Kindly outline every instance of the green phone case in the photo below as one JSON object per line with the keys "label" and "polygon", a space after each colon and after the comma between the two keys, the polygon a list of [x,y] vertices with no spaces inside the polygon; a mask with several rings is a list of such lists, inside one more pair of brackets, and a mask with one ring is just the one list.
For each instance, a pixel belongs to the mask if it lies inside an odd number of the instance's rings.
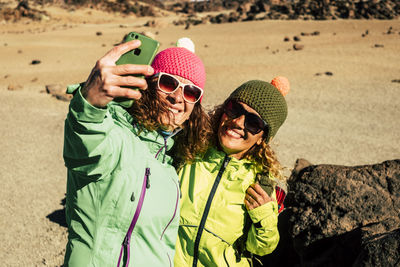
{"label": "green phone case", "polygon": [[[137,39],[141,41],[141,46],[124,54],[116,61],[116,65],[128,64],[149,65],[151,64],[158,50],[159,46],[159,42],[153,39],[135,32],[131,32],[125,36],[124,42],[126,42]],[[134,100],[123,98],[115,98],[114,101],[118,102],[122,106],[128,108],[132,106]],[[144,78],[144,75],[133,75],[139,77]],[[130,88],[136,90],[139,88]]]}

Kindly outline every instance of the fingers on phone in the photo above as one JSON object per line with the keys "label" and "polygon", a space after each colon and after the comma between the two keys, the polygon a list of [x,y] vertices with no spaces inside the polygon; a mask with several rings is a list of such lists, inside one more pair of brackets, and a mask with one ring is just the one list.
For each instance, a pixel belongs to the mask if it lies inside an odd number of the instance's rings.
{"label": "fingers on phone", "polygon": [[142,95],[139,90],[133,90],[130,88],[126,88],[118,86],[111,86],[106,90],[106,94],[108,97],[115,98],[120,97],[132,99],[140,99]]}
{"label": "fingers on phone", "polygon": [[114,74],[117,75],[127,75],[140,74],[145,76],[149,76],[153,74],[154,73],[154,69],[151,66],[147,65],[126,64],[125,64],[121,65],[119,65],[115,66],[114,70]]}
{"label": "fingers on phone", "polygon": [[145,79],[137,77],[131,76],[120,76],[119,79],[119,85],[121,86],[125,86],[136,87],[143,90],[146,89],[147,89],[147,83]]}
{"label": "fingers on phone", "polygon": [[105,57],[110,58],[115,62],[116,61],[124,54],[127,52],[132,50],[140,46],[141,45],[141,41],[139,40],[132,40],[118,45],[112,48],[105,56]]}

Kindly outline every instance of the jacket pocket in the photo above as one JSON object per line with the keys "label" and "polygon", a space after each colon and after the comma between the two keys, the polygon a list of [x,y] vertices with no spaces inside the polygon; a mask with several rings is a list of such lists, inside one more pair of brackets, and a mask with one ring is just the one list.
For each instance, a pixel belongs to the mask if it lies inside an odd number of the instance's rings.
{"label": "jacket pocket", "polygon": [[250,265],[249,259],[244,257],[243,257],[238,261],[236,256],[236,252],[233,246],[227,246],[224,251],[224,258],[226,265],[226,266],[233,267],[231,266],[238,267],[249,267]]}

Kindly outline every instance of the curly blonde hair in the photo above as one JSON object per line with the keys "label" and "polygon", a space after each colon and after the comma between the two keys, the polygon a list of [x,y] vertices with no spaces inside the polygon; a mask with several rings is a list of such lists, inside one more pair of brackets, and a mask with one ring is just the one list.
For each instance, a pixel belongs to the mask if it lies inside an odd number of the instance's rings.
{"label": "curly blonde hair", "polygon": [[[280,180],[285,180],[285,179],[282,173],[283,168],[278,160],[276,155],[270,145],[270,142],[264,139],[262,143],[259,145],[256,144],[252,147],[249,150],[244,156],[243,158],[253,161],[262,169],[262,174],[266,174],[270,173],[276,178]],[[216,106],[209,114],[211,118],[211,123],[214,135],[212,141],[214,145],[218,145],[218,130],[222,116],[224,113],[224,105],[230,100],[228,99],[221,105]],[[265,136],[262,137],[265,138]]]}
{"label": "curly blonde hair", "polygon": [[[169,153],[174,157],[175,165],[180,163],[193,161],[195,157],[205,153],[209,145],[209,141],[212,134],[209,117],[208,116],[199,102],[197,102],[194,107],[187,121],[181,126],[182,130],[174,137],[175,144]],[[148,85],[148,89],[143,91],[141,99],[135,102],[128,111],[138,122],[139,126],[151,131],[166,128],[160,121],[160,114],[173,114],[168,108],[166,100],[162,99],[157,91],[157,80],[152,77],[147,79]],[[167,116],[166,117],[171,118],[171,116]]]}

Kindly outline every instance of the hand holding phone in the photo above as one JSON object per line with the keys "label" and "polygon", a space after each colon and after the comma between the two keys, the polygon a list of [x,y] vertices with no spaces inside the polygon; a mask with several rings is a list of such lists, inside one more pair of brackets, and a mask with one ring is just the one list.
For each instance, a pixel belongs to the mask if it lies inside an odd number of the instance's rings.
{"label": "hand holding phone", "polygon": [[[150,65],[152,62],[156,54],[159,47],[159,42],[153,39],[135,32],[131,32],[124,37],[124,42],[128,42],[132,40],[141,40],[141,46],[125,53],[116,61],[116,65],[132,64],[145,65]],[[134,101],[129,99],[123,98],[116,98],[114,100],[124,107],[130,107]],[[133,74],[133,76],[138,77],[143,79],[145,75],[139,75]],[[127,87],[134,90],[139,89],[140,88],[134,87]]]}
{"label": "hand holding phone", "polygon": [[96,107],[103,108],[111,101],[115,98],[123,97],[126,99],[138,99],[142,96],[139,90],[133,90],[127,87],[130,87],[142,89],[147,89],[147,83],[144,79],[131,76],[133,75],[142,76],[148,76],[153,74],[153,69],[147,65],[128,64],[123,66],[116,65],[116,61],[120,59],[123,54],[142,46],[141,42],[135,39],[135,40],[123,43],[113,48],[104,56],[97,61],[81,91],[82,94],[89,103]]}

